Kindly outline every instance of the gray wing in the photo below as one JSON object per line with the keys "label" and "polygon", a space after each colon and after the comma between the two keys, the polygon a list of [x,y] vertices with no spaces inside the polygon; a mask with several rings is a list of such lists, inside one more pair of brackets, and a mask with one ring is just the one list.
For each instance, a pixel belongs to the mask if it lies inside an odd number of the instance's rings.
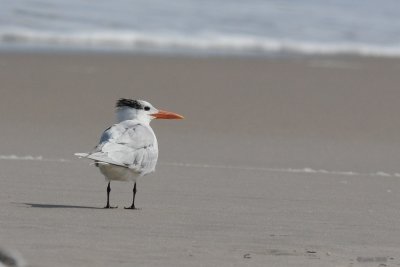
{"label": "gray wing", "polygon": [[147,127],[141,124],[131,124],[121,123],[113,126],[106,130],[102,135],[100,139],[100,143],[96,146],[95,150],[87,156],[87,158],[104,163],[112,164],[130,168],[143,175],[154,171],[158,156],[158,149],[155,137],[152,131]]}

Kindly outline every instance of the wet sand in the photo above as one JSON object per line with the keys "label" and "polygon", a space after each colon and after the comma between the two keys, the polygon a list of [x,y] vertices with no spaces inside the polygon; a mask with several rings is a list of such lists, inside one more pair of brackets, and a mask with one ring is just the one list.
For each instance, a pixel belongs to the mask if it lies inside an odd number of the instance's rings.
{"label": "wet sand", "polygon": [[[380,266],[400,266],[400,166],[400,125],[398,115],[400,111],[400,59],[338,57],[277,59],[233,58],[200,58],[111,54],[66,54],[2,53],[0,57],[0,120],[1,124],[0,153],[0,202],[0,246],[19,250],[30,266]],[[119,209],[105,210],[106,184],[98,171],[86,161],[74,158],[72,153],[88,151],[95,145],[102,131],[114,122],[114,102],[121,96],[148,100],[157,107],[181,113],[187,118],[182,121],[154,121],[152,125],[159,139],[160,157],[156,173],[138,181],[137,211],[123,210],[130,204],[132,184],[112,182],[111,202]]]}

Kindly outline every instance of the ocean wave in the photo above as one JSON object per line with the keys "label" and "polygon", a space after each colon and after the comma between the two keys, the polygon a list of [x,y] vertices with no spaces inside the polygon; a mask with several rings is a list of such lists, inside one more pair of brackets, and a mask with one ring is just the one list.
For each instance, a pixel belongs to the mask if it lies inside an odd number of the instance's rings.
{"label": "ocean wave", "polygon": [[352,54],[356,55],[369,56],[400,57],[400,45],[387,46],[374,44],[333,42],[329,43],[321,42],[266,38],[250,36],[207,34],[190,36],[189,35],[167,34],[152,34],[132,32],[80,32],[70,33],[48,32],[21,30],[0,30],[0,45],[12,45],[14,44],[36,46],[34,45],[58,46],[72,48],[105,48],[115,50],[148,50],[180,52],[220,53],[251,54],[271,54],[275,53],[292,54],[319,55]]}

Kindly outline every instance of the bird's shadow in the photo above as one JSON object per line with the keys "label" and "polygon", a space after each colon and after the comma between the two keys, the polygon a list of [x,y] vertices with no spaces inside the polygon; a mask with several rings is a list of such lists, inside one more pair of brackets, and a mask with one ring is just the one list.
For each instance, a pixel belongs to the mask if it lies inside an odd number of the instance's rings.
{"label": "bird's shadow", "polygon": [[100,207],[83,206],[73,205],[51,204],[33,203],[14,203],[16,204],[20,204],[33,208],[39,208],[52,209],[50,208],[61,209],[67,208],[74,209],[104,209]]}

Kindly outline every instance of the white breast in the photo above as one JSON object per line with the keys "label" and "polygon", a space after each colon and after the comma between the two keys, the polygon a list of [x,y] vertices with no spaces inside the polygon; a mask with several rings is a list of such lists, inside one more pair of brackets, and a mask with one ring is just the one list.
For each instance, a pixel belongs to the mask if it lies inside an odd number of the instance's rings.
{"label": "white breast", "polygon": [[100,164],[99,167],[100,172],[104,175],[106,181],[113,181],[111,180],[118,181],[129,181],[136,182],[136,179],[141,175],[133,170],[125,167],[122,167],[110,164],[106,165]]}

